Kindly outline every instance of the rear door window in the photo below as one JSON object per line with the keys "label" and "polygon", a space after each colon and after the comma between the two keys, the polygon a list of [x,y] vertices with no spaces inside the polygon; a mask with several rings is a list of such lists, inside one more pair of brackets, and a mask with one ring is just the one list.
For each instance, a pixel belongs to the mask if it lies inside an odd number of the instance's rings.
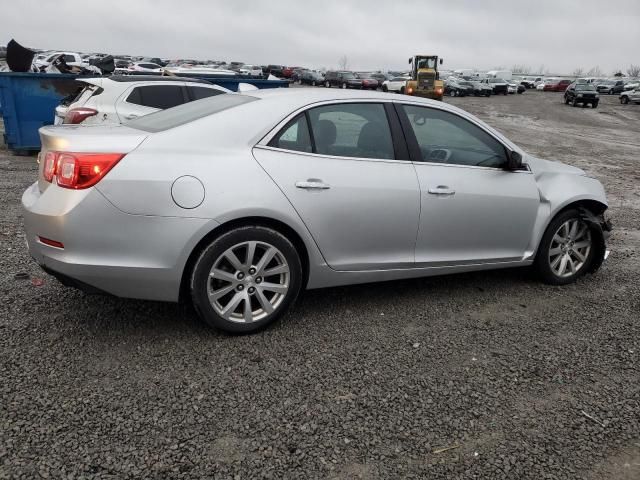
{"label": "rear door window", "polygon": [[270,146],[283,149],[311,153],[312,149],[308,125],[305,114],[302,113],[290,121],[270,142]]}
{"label": "rear door window", "polygon": [[135,87],[126,100],[129,103],[163,110],[170,108],[186,103],[184,88],[180,85],[148,85],[146,86]]}
{"label": "rear door window", "polygon": [[313,137],[315,141],[315,153],[326,155],[362,158],[393,159],[395,157],[393,143],[389,124],[383,104],[371,103],[343,103],[312,108],[308,111]]}

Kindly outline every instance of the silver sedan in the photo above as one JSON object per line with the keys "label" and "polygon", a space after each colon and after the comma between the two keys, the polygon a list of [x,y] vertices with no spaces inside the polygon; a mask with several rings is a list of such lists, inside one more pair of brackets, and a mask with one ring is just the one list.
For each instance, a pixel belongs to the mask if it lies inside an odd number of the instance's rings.
{"label": "silver sedan", "polygon": [[215,327],[232,332],[249,332],[265,327],[289,309],[302,289],[531,265],[543,281],[556,285],[569,283],[599,267],[607,255],[605,241],[611,228],[604,215],[608,205],[602,185],[580,169],[530,156],[498,132],[466,112],[438,101],[372,92],[313,89],[280,89],[216,96],[146,116],[118,126],[70,126],[42,127],[39,179],[24,192],[22,200],[29,251],[36,261],[64,284],[123,297],[167,301],[190,300],[204,320]]}

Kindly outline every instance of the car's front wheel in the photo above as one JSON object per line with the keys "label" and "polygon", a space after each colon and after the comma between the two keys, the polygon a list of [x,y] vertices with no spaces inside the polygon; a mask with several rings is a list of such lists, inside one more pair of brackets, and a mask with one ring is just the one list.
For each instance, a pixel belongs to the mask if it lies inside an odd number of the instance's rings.
{"label": "car's front wheel", "polygon": [[593,259],[595,251],[590,227],[582,218],[578,210],[571,209],[563,212],[553,219],[542,238],[536,258],[534,266],[542,280],[549,284],[560,285],[571,283],[588,271]]}
{"label": "car's front wheel", "polygon": [[628,104],[629,102],[629,98],[626,96],[622,96],[620,99],[621,103],[624,104]]}
{"label": "car's front wheel", "polygon": [[261,226],[247,226],[232,230],[218,237],[205,248],[196,262],[191,278],[191,295],[194,306],[203,320],[211,326],[232,333],[246,333],[260,330],[278,319],[291,305],[297,297],[302,285],[302,268],[300,258],[293,244],[284,236],[273,229]]}

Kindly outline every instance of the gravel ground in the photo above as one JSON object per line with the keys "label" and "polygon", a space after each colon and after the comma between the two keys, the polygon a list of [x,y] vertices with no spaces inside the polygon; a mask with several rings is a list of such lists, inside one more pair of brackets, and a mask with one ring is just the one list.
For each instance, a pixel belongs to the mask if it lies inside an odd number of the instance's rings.
{"label": "gravel ground", "polygon": [[39,270],[25,251],[19,204],[21,192],[35,179],[35,158],[0,153],[0,242],[0,292],[0,478],[139,478],[311,478],[640,479],[640,288],[640,106],[622,106],[606,96],[597,110],[564,107],[558,94],[529,91],[520,96],[450,99],[491,123],[532,153],[580,166],[601,179],[608,191],[616,230],[610,242],[613,253],[600,272],[568,287],[551,287],[535,282],[526,270],[509,270],[312,291],[306,293],[290,316],[261,334],[233,338],[205,328],[188,308],[175,305],[90,296],[65,288]]}

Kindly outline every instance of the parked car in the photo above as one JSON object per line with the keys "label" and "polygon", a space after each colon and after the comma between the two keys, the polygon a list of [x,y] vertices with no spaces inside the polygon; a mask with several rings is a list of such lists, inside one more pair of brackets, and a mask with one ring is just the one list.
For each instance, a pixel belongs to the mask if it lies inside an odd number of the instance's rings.
{"label": "parked car", "polygon": [[377,80],[380,86],[383,82],[392,78],[390,75],[384,73],[378,72],[374,72],[372,73],[368,73],[368,76]]}
{"label": "parked car", "polygon": [[362,80],[362,88],[364,89],[377,90],[378,86],[379,86],[379,82],[369,74],[365,72],[354,73],[356,78]]}
{"label": "parked car", "polygon": [[195,100],[230,92],[229,90],[199,79],[170,76],[157,76],[113,75],[109,77],[79,78],[79,92],[71,98],[64,99],[55,109],[55,124],[81,124],[85,125],[116,124]]}
{"label": "parked car", "polygon": [[508,95],[508,83],[504,79],[498,78],[487,78],[482,80],[482,82],[492,87],[493,94],[499,94]]}
{"label": "parked car", "polygon": [[361,89],[363,85],[362,80],[358,79],[353,72],[345,71],[327,71],[325,74],[324,86],[328,88],[335,86],[345,89],[350,88],[356,88]]}
{"label": "parked car", "polygon": [[546,83],[543,89],[543,91],[559,92],[564,92],[567,88],[572,82],[569,80],[560,80],[550,83]]}
{"label": "parked car", "polygon": [[451,96],[465,96],[474,94],[474,90],[473,86],[467,85],[461,82],[465,82],[457,79],[450,77],[444,82],[445,86],[445,90],[443,94]]}
{"label": "parked car", "polygon": [[281,78],[283,77],[283,70],[287,67],[285,67],[281,65],[268,65],[264,70],[263,68],[263,73],[265,76],[272,75]]}
{"label": "parked car", "polygon": [[574,107],[581,103],[583,107],[591,104],[592,108],[597,108],[599,101],[599,95],[593,83],[574,82],[567,87],[564,93],[564,100],[565,104],[572,104]]}
{"label": "parked car", "polygon": [[242,94],[220,95],[133,120],[123,125],[86,128],[42,127],[38,179],[22,195],[25,236],[30,254],[44,269],[67,285],[123,297],[165,301],[189,300],[207,324],[231,332],[251,332],[266,327],[289,309],[302,289],[531,265],[543,281],[555,285],[568,284],[599,268],[606,257],[606,238],[611,228],[604,216],[608,203],[601,183],[578,168],[530,156],[490,126],[460,108],[416,97],[394,97],[378,92],[331,92],[325,89],[271,89]]}
{"label": "parked car", "polygon": [[163,67],[157,64],[148,62],[136,62],[131,64],[128,68],[129,71],[134,72],[157,73],[162,73]]}
{"label": "parked car", "polygon": [[517,93],[518,87],[518,83],[515,81],[509,81],[508,84],[508,90],[507,88],[508,94],[513,94]]}
{"label": "parked car", "polygon": [[596,86],[598,93],[607,93],[611,95],[618,94],[624,90],[625,81],[620,80],[606,80],[608,81],[599,82]]}
{"label": "parked car", "polygon": [[291,78],[291,75],[292,77],[294,71],[303,69],[301,68],[303,67],[283,67],[282,72],[282,77],[285,78]]}
{"label": "parked car", "polygon": [[620,93],[619,97],[621,104],[627,104],[631,102],[638,104],[640,103],[640,86],[634,90],[627,90]]}
{"label": "parked car", "polygon": [[478,96],[485,96],[490,97],[493,91],[492,87],[487,84],[481,82],[476,80],[464,80],[459,82],[464,85],[469,86],[473,88],[473,95]]}
{"label": "parked car", "polygon": [[249,76],[262,76],[262,68],[258,66],[254,65],[244,64],[243,66],[239,68],[239,71],[240,75]]}
{"label": "parked car", "polygon": [[628,90],[633,90],[638,88],[639,86],[640,88],[640,82],[636,80],[637,81],[632,81],[625,83],[623,87],[623,91]]}
{"label": "parked car", "polygon": [[535,80],[528,78],[523,78],[519,80],[519,84],[524,86],[526,89],[530,89],[535,88]]}
{"label": "parked car", "polygon": [[37,56],[34,62],[37,68],[43,68],[49,66],[56,59],[61,56],[65,63],[69,66],[84,67],[88,67],[89,65],[88,61],[85,61],[79,53],[71,52],[67,52],[58,51],[54,52],[50,52],[47,54]]}
{"label": "parked car", "polygon": [[394,92],[404,94],[406,85],[408,78],[403,76],[397,76],[389,80],[385,80],[382,84],[382,90],[385,92]]}
{"label": "parked car", "polygon": [[324,81],[324,75],[319,72],[310,70],[303,71],[298,80],[300,84],[305,84],[315,86],[323,85]]}

